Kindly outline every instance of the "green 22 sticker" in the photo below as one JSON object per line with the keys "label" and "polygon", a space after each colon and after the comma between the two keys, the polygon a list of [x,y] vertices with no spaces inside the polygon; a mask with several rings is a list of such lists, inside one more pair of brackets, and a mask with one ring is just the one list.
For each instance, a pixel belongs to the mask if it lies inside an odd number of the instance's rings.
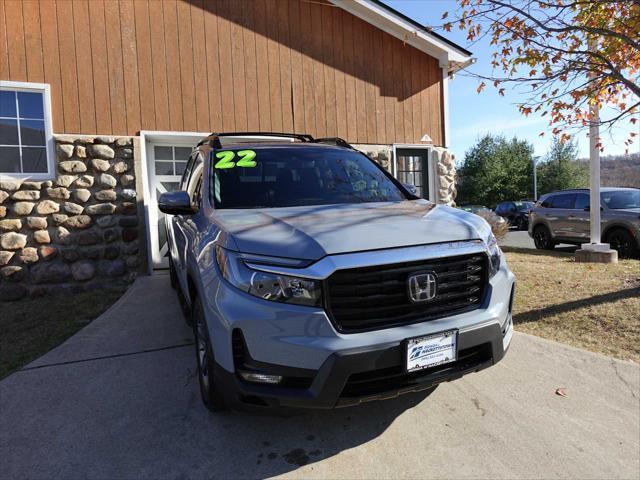
{"label": "green 22 sticker", "polygon": [[[252,150],[242,150],[237,152],[231,151],[221,151],[215,154],[219,160],[215,165],[215,169],[228,169],[233,168],[236,166],[247,168],[255,167],[258,163],[253,160],[256,156],[256,152]],[[233,161],[237,154],[239,160],[235,162]]]}

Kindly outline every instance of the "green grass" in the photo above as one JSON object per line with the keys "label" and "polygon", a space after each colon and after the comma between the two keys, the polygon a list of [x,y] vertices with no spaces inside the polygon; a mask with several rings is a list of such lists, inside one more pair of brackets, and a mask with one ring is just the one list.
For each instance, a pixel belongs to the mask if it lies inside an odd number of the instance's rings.
{"label": "green grass", "polygon": [[60,296],[45,296],[33,299],[28,299],[0,304],[0,375],[0,380],[60,344],[105,311],[124,293],[124,289],[102,289],[76,294]]}
{"label": "green grass", "polygon": [[640,362],[640,260],[625,260],[615,264],[598,264],[576,263],[573,254],[550,251],[531,251],[504,247],[508,263],[517,278],[516,300],[514,306],[514,323],[517,330],[547,338],[622,359]]}

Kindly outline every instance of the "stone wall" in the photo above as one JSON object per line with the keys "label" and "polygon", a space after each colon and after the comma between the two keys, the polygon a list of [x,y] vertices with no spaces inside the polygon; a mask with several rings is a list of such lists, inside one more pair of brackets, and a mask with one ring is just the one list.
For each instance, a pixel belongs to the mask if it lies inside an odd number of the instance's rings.
{"label": "stone wall", "polygon": [[389,172],[392,172],[393,168],[392,163],[392,157],[393,155],[392,146],[388,145],[355,144],[351,145],[367,155],[378,163]]}
{"label": "stone wall", "polygon": [[139,219],[136,198],[136,186],[133,161],[134,150],[132,137],[101,137],[56,135],[57,168],[56,177],[53,181],[28,181],[0,177],[0,301],[15,300],[29,295],[35,296],[67,289],[73,292],[133,281],[140,263],[138,232]]}
{"label": "stone wall", "polygon": [[434,167],[436,171],[436,203],[455,206],[455,200],[457,192],[456,185],[456,171],[455,158],[447,149],[438,147],[433,149],[431,154]]}

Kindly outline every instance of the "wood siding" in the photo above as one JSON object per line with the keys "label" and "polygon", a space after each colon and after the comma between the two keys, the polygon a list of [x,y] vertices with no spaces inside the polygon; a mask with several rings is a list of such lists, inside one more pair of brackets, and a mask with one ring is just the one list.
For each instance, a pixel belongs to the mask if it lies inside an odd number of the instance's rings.
{"label": "wood siding", "polygon": [[0,0],[0,79],[51,84],[54,132],[63,133],[134,135],[141,130],[214,131],[254,130],[307,132],[315,136],[341,136],[352,143],[417,143],[422,135],[429,134],[437,146],[443,143],[443,108],[441,72],[438,61],[335,6],[315,0]]}

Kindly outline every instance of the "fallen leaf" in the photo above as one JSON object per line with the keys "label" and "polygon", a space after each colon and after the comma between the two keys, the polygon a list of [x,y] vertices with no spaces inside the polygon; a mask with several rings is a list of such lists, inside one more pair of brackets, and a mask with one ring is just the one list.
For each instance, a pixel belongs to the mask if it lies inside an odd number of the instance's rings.
{"label": "fallen leaf", "polygon": [[564,388],[559,388],[555,390],[556,395],[558,395],[564,397],[568,396],[567,395]]}

